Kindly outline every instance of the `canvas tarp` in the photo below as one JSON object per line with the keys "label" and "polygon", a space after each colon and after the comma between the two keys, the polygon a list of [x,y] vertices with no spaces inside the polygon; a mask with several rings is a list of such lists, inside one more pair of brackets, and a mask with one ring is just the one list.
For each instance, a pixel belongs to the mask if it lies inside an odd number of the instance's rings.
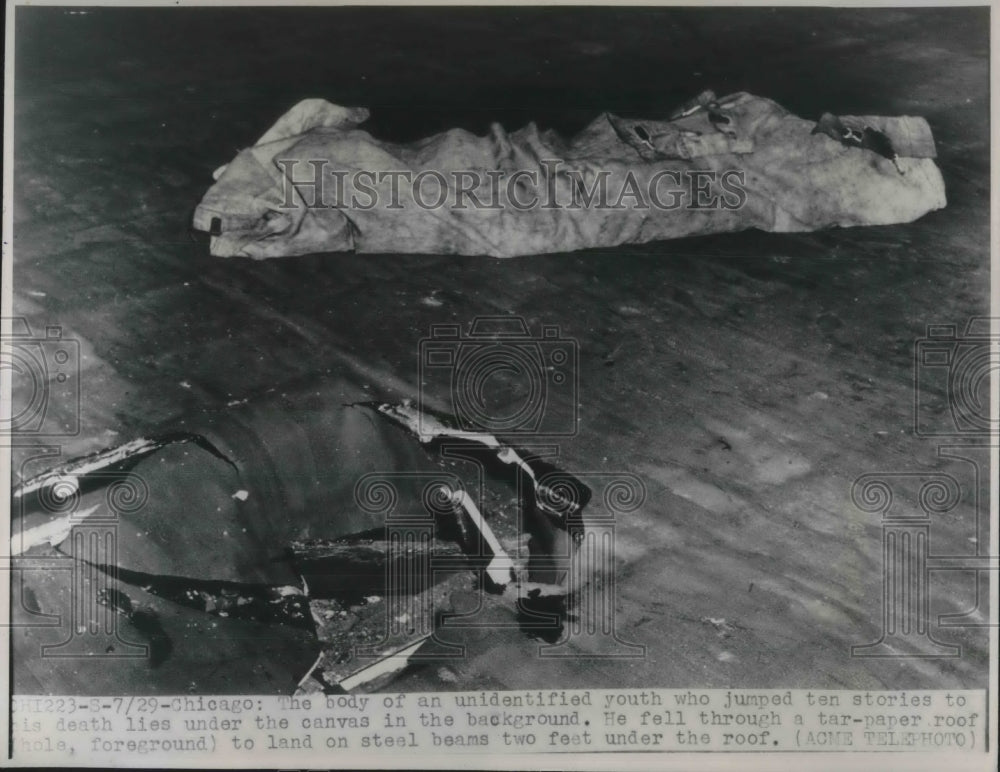
{"label": "canvas tarp", "polygon": [[[407,145],[381,141],[359,127],[369,116],[365,108],[344,108],[316,98],[299,103],[249,148],[221,170],[195,212],[194,227],[212,233],[211,254],[262,259],[320,252],[467,254],[503,257],[568,251],[755,228],[775,232],[807,231],[836,226],[880,225],[909,222],[947,203],[929,125],[920,117],[843,116],[818,122],[797,117],[770,100],[741,92],[718,100],[708,91],[663,121],[629,119],[605,113],[569,140],[531,124],[510,134],[496,124],[485,137],[456,128]],[[862,142],[862,135],[884,140],[881,145]]]}

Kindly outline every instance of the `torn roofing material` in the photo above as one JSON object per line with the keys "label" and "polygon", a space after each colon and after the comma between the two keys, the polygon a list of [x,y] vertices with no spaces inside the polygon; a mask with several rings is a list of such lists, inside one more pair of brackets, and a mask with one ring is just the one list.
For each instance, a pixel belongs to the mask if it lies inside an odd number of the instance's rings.
{"label": "torn roofing material", "polygon": [[34,494],[64,478],[86,479],[95,473],[113,470],[125,471],[144,458],[169,445],[186,443],[190,442],[235,467],[232,461],[201,435],[187,432],[170,432],[153,438],[140,438],[124,444],[92,453],[72,460],[58,467],[41,472],[16,485],[12,491],[12,498],[16,500]]}
{"label": "torn roofing material", "polygon": [[540,510],[562,522],[581,517],[584,508],[589,501],[591,492],[587,486],[571,475],[537,457],[516,449],[489,433],[452,428],[448,421],[428,410],[420,410],[409,403],[395,404],[371,402],[359,404],[375,411],[408,431],[423,444],[447,442],[462,442],[485,449],[499,464],[511,466],[526,477],[535,493],[535,503]]}
{"label": "torn roofing material", "polygon": [[[173,668],[190,660],[192,643],[211,657],[234,650],[255,657],[247,629],[275,629],[265,640],[296,655],[281,667],[301,678],[315,658],[314,618],[308,609],[313,597],[338,597],[348,604],[361,585],[336,575],[346,571],[359,580],[366,570],[372,587],[398,568],[384,532],[396,512],[422,514],[432,532],[458,543],[457,548],[434,542],[435,557],[447,556],[465,586],[481,575],[500,593],[509,582],[559,598],[562,594],[543,577],[532,577],[531,561],[516,564],[501,542],[517,538],[509,530],[523,526],[533,533],[534,553],[555,542],[552,532],[565,532],[568,519],[580,518],[591,493],[584,485],[565,487],[569,474],[486,433],[451,431],[447,420],[404,404],[345,403],[336,381],[326,389],[292,397],[299,410],[278,410],[269,402],[241,404],[190,419],[190,424],[82,457],[27,478],[15,492],[22,509],[11,544],[25,562],[61,555],[65,568],[86,573],[96,594],[91,612],[112,615],[123,632],[107,645],[131,656],[145,646],[149,668],[156,668],[157,691],[179,690],[181,674]],[[494,533],[482,504],[483,485],[498,481],[525,489],[533,508],[522,518],[509,519],[504,534]],[[24,583],[39,610],[56,611],[67,602],[71,575],[24,573]],[[479,452],[468,454],[474,474],[462,476],[439,467],[438,444],[460,442]],[[61,632],[29,628],[17,645],[16,660],[33,662],[39,646],[51,645]],[[391,483],[398,499],[359,498],[360,483]],[[114,536],[100,554],[77,549],[101,528]],[[95,671],[94,684],[107,689],[102,662],[91,659],[81,671]],[[45,682],[41,669],[27,663],[23,676]],[[113,490],[131,486],[130,498],[116,500]],[[407,566],[419,556],[415,546],[401,558]],[[429,593],[434,589],[412,581],[410,591]],[[192,612],[211,619],[191,627]],[[354,668],[337,667],[345,678]]]}

